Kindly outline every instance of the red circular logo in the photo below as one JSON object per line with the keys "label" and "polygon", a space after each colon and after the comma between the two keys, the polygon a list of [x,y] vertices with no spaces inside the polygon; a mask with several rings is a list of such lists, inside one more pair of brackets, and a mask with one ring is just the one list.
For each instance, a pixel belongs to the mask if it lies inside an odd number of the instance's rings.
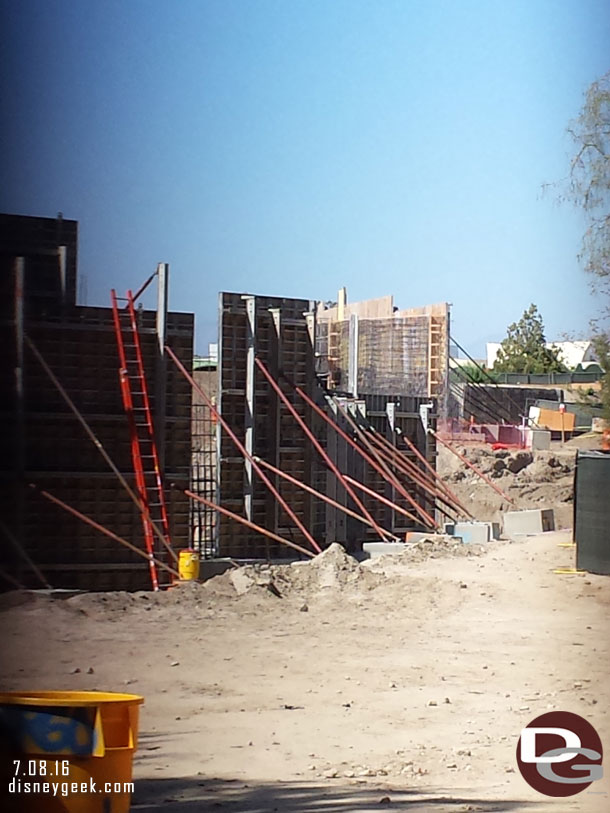
{"label": "red circular logo", "polygon": [[543,794],[554,797],[565,797],[574,795],[584,790],[603,775],[602,762],[603,753],[601,740],[595,729],[589,722],[578,715],[570,712],[552,711],[539,716],[523,729],[517,747],[517,761],[522,776],[531,787]]}

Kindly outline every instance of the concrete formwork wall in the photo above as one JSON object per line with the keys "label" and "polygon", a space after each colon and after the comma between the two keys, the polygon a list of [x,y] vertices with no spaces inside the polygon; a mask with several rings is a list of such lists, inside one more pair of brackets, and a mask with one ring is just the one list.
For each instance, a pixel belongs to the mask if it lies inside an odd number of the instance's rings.
{"label": "concrete formwork wall", "polygon": [[[301,417],[306,418],[306,406],[280,374],[284,369],[291,383],[301,387],[310,395],[314,389],[313,351],[304,314],[310,309],[310,301],[258,296],[254,299],[254,325],[256,353],[277,380]],[[249,327],[245,294],[220,293],[219,402],[222,415],[239,438],[244,442],[250,410],[247,396]],[[311,447],[287,409],[279,409],[277,397],[260,371],[255,369],[252,397],[253,452],[300,480],[311,482]],[[289,548],[266,538],[221,515],[217,522],[217,550],[219,555],[246,558],[276,558],[292,554]],[[239,514],[246,515],[245,496],[250,488],[250,484],[242,456],[225,432],[219,429],[219,449],[218,494],[223,506]],[[253,473],[251,484],[252,521],[301,545],[308,544],[260,479]],[[310,496],[300,489],[272,475],[268,476],[307,528],[312,524]],[[271,309],[276,309],[275,321]]]}
{"label": "concrete formwork wall", "polygon": [[[419,409],[423,403],[430,403],[428,398],[400,397],[377,394],[366,394],[357,400],[346,398],[338,399],[342,406],[354,415],[359,413],[374,430],[396,447],[395,427],[410,440],[431,465],[435,467],[436,449],[434,438],[426,435],[420,418]],[[370,489],[413,514],[414,510],[411,503],[389,484],[386,479],[345,441],[329,428],[327,432],[327,447],[341,471],[362,482]],[[377,538],[373,529],[346,515],[338,509],[326,505],[326,532],[321,538],[327,543],[338,541],[351,550],[357,549],[360,542]],[[398,536],[409,530],[419,530],[421,526],[373,497],[356,490],[370,515],[383,528],[395,532]],[[358,509],[332,474],[327,472],[325,486],[321,490],[341,503],[360,513]],[[400,482],[413,499],[431,514],[435,513],[429,497],[412,482],[403,478]],[[341,414],[335,412],[334,417],[341,428],[352,434],[349,424]],[[428,416],[430,426],[435,429],[437,417],[434,402]],[[404,444],[400,444],[400,451],[412,460],[419,468],[421,464],[413,453],[404,451]],[[382,460],[387,463],[387,455],[381,454]]]}
{"label": "concrete formwork wall", "polygon": [[[49,492],[144,550],[141,516],[32,353],[24,347],[24,370],[23,432],[19,432],[18,402],[14,385],[5,389],[0,406],[3,428],[0,450],[0,514],[10,531],[46,575],[52,586],[92,590],[150,588],[150,578],[145,560],[44,499],[29,483]],[[121,399],[118,373],[119,363],[111,308],[76,307],[73,299],[56,308],[53,304],[57,291],[58,257],[45,245],[46,254],[39,255],[35,239],[30,256],[24,232],[18,248],[24,258],[25,294],[25,329],[116,465],[135,488],[128,427]],[[174,366],[168,363],[165,438],[165,480],[188,484],[190,459],[191,388]],[[18,357],[14,313],[14,269],[13,244],[4,233],[1,243],[1,279],[10,296],[1,313],[0,372],[2,380],[13,382]],[[167,341],[188,368],[192,360],[193,318],[192,314],[168,314]],[[153,412],[157,350],[154,312],[140,311],[140,335]],[[173,541],[179,547],[188,544],[188,504],[185,496],[172,492],[167,495]],[[25,585],[40,586],[5,535],[0,533],[0,557],[3,567]],[[41,229],[38,218],[26,218],[36,233]],[[30,300],[28,291],[38,293]]]}
{"label": "concrete formwork wall", "polygon": [[316,336],[316,354],[318,358],[318,371],[326,376],[330,388],[358,395],[362,392],[437,399],[441,411],[445,411],[448,386],[449,307],[446,303],[399,311],[394,309],[391,296],[380,299],[329,308],[319,307],[317,313]]}
{"label": "concrete formwork wall", "polygon": [[[11,483],[3,513],[33,559],[43,568],[54,586],[94,589],[134,589],[150,587],[147,564],[134,553],[51,504],[27,486],[31,481],[143,549],[143,531],[138,511],[34,357],[26,353],[25,382],[25,483]],[[135,489],[127,422],[120,397],[116,343],[110,309],[79,308],[77,322],[51,324],[31,323],[27,331],[116,465]],[[168,368],[165,471],[165,479],[188,484],[190,449],[190,391],[177,370]],[[183,314],[170,315],[167,341],[186,365],[190,362],[192,342],[192,316]],[[188,505],[185,497],[173,491],[167,493],[172,539],[179,547],[188,544]],[[11,410],[5,419],[7,447],[1,450],[2,479],[12,479],[15,457]],[[156,349],[154,329],[150,327],[141,330],[144,361],[151,392]],[[13,552],[4,563],[10,563],[29,584],[33,579],[22,568]],[[154,313],[142,314],[149,325],[154,319]],[[83,323],[82,318],[96,318],[97,325]],[[10,360],[2,352],[3,366]]]}
{"label": "concrete formwork wall", "polygon": [[[340,469],[408,508],[407,501],[392,492],[385,482],[356,452],[316,415],[312,414],[289,384],[298,384],[331,415],[333,411],[315,377],[310,303],[306,300],[254,297],[254,342],[257,355],[279,382],[283,391]],[[352,508],[356,507],[310,443],[260,372],[254,370],[254,386],[251,390],[253,422],[252,452],[296,478]],[[219,402],[221,414],[241,441],[245,440],[249,417],[248,378],[248,349],[252,339],[247,310],[248,295],[223,293],[220,297]],[[271,480],[320,545],[338,541],[351,550],[375,534],[359,522],[281,479],[271,476]],[[364,407],[368,419],[377,430],[392,438],[388,416],[388,403],[394,404],[395,423],[434,464],[435,448],[427,441],[419,416],[419,406],[430,399],[374,393],[364,396]],[[240,559],[294,557],[293,551],[225,517],[218,516],[216,528],[216,554]],[[219,429],[217,496],[222,506],[247,517],[246,497],[250,486],[243,458],[225,432]],[[257,476],[253,474],[251,519],[258,524],[306,547],[307,542]],[[385,527],[402,530],[420,527],[382,505],[370,496],[363,499],[371,514]],[[409,484],[409,490],[417,502],[429,508],[426,497]],[[344,422],[335,414],[340,425]]]}

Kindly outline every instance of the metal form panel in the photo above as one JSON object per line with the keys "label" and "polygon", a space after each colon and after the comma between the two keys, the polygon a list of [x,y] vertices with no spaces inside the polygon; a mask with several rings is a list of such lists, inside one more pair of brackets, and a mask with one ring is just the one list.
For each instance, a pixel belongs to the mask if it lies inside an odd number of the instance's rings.
{"label": "metal form panel", "polygon": [[[197,391],[193,389],[192,398],[192,429],[191,490],[211,501],[216,502],[216,419]],[[191,545],[205,558],[213,558],[216,552],[215,543],[216,512],[210,510],[197,501],[191,501],[190,510]],[[197,384],[209,397],[214,405],[217,401],[217,369],[215,364],[212,368],[194,370],[193,376]]]}
{"label": "metal form panel", "polygon": [[[376,394],[361,395],[365,403],[367,420],[373,428],[393,443],[397,441],[393,429],[397,429],[411,441],[432,466],[435,466],[437,450],[435,438],[426,432],[420,417],[420,407],[431,402],[428,398],[423,398],[404,396],[399,397]],[[420,528],[403,515],[380,503],[372,497],[367,496],[365,504],[377,522],[400,535]],[[411,505],[402,497],[376,472],[367,466],[367,477],[366,484],[401,507],[413,513]],[[430,514],[434,515],[434,507],[429,496],[412,482],[400,480],[412,498]],[[437,420],[436,403],[432,401],[432,408],[428,413],[428,425],[435,430]],[[421,470],[423,466],[414,454],[400,449]]]}
{"label": "metal form panel", "polygon": [[[222,415],[252,453],[351,509],[357,509],[339,482],[323,463],[287,409],[281,405],[259,369],[249,372],[253,343],[257,357],[263,362],[340,470],[402,505],[409,507],[345,440],[306,407],[290,385],[299,385],[347,431],[345,419],[324,396],[315,376],[312,335],[317,327],[310,301],[232,293],[220,294],[219,334],[218,403]],[[217,502],[243,516],[251,515],[252,521],[306,547],[307,543],[254,472],[250,488],[250,468],[224,432],[218,429]],[[375,531],[284,480],[272,477],[273,483],[320,545],[338,541],[353,551]],[[394,427],[401,429],[434,464],[435,441],[426,436],[419,417],[419,408],[428,398],[373,394],[341,401],[351,410],[361,411],[378,431],[394,442]],[[223,516],[216,517],[215,555],[240,559],[292,558],[294,552]],[[419,527],[369,496],[364,503],[377,522],[387,528],[409,530]],[[427,496],[408,486],[413,498],[427,510],[432,510]],[[356,319],[352,319],[352,368],[355,372],[357,345],[355,338]]]}
{"label": "metal form panel", "polygon": [[577,546],[577,568],[604,575],[610,575],[610,453],[601,451],[579,451],[577,455],[575,479],[574,518],[574,540]]}
{"label": "metal form panel", "polygon": [[15,257],[25,257],[28,270],[25,282],[25,292],[26,318],[58,318],[65,309],[75,305],[77,297],[77,222],[60,217],[54,218],[45,218],[6,214],[0,214],[0,310],[13,300],[12,262]]}
{"label": "metal form panel", "polygon": [[[5,522],[55,587],[95,589],[149,589],[150,580],[146,561],[50,503],[29,487],[30,482],[51,493],[138,546],[143,547],[139,513],[35,358],[26,347],[23,359],[23,432],[19,431],[16,408],[18,395],[13,386],[3,390],[0,413],[4,429],[0,442],[0,510]],[[49,237],[58,227],[53,219],[42,229],[41,218],[25,218],[26,224],[20,224],[20,246],[24,249],[25,309],[25,330],[111,457],[132,484],[129,433],[119,390],[118,359],[111,309],[75,306],[76,277],[71,277],[76,255],[76,235],[63,260],[52,244],[41,247],[49,253],[40,255],[39,230]],[[173,366],[166,371],[165,479],[188,485],[190,469],[191,395],[189,385]],[[193,315],[169,313],[166,326],[167,341],[187,366],[192,361]],[[0,316],[0,377],[5,381],[13,380],[18,354],[13,313],[5,308]],[[154,389],[158,358],[156,312],[140,311],[140,334],[147,379]],[[189,544],[189,508],[186,496],[170,491],[168,498],[172,535],[176,546]],[[0,538],[0,563],[26,586],[40,586],[6,539]],[[14,290],[14,260],[10,255],[12,243],[5,233],[0,241],[2,266],[3,284]],[[17,477],[19,444],[23,444],[23,476]],[[57,303],[62,294],[62,266],[66,294],[72,301]],[[30,254],[27,226],[32,228]]]}
{"label": "metal form panel", "polygon": [[[306,407],[279,373],[284,369],[291,382],[312,393],[314,385],[313,352],[305,314],[311,310],[310,300],[255,296],[221,292],[219,322],[219,407],[224,418],[255,454],[304,482],[311,483],[312,455],[310,444],[286,409],[279,409],[275,395],[259,370],[254,370],[249,362],[255,348],[257,357],[266,365],[300,415],[307,420]],[[252,521],[277,532],[292,541],[307,547],[307,542],[276,503],[275,499],[241,456],[225,433],[219,429],[217,495],[223,506],[244,516],[250,511]],[[216,522],[216,548],[218,555],[245,558],[280,558],[291,554],[290,550],[221,515]],[[270,478],[307,528],[311,526],[311,499],[309,495],[286,481],[277,482]]]}

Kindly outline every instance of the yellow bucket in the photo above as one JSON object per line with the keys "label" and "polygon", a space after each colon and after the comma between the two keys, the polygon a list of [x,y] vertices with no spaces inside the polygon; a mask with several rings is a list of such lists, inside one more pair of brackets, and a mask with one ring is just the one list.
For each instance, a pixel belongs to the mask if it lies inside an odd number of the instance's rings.
{"label": "yellow bucket", "polygon": [[143,698],[137,695],[91,691],[38,691],[26,693],[0,693],[0,798],[3,810],[18,813],[128,813],[130,806],[133,755],[137,747],[139,711]]}
{"label": "yellow bucket", "polygon": [[195,549],[183,549],[179,551],[179,572],[180,580],[188,581],[195,580],[199,578],[200,563],[199,554]]}

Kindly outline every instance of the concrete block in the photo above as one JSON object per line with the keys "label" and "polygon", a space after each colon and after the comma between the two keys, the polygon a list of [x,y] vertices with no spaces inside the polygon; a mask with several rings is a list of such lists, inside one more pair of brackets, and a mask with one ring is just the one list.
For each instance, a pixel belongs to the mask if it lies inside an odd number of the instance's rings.
{"label": "concrete block", "polygon": [[446,542],[450,541],[451,543],[462,542],[462,539],[458,536],[443,534],[419,532],[409,532],[406,536],[406,542],[402,543],[398,542],[371,542],[363,543],[362,547],[364,558],[368,558],[373,559],[386,554],[398,554],[408,548],[412,548],[414,544],[423,540],[428,540],[433,544],[436,542]]}
{"label": "concrete block", "polygon": [[532,509],[526,510],[506,512],[504,515],[504,534],[509,537],[527,535],[531,535],[554,530],[555,526],[554,519],[554,513],[552,509]]}
{"label": "concrete block", "polygon": [[462,537],[464,543],[485,543],[490,541],[491,537],[491,523],[477,522],[457,522],[454,527],[454,534]]}
{"label": "concrete block", "polygon": [[415,543],[428,538],[432,536],[436,536],[435,532],[407,532],[405,537],[405,541],[409,543]]}
{"label": "concrete block", "polygon": [[411,546],[405,543],[379,542],[365,542],[362,546],[363,553],[365,554],[366,558],[374,559],[386,554],[398,554]]}
{"label": "concrete block", "polygon": [[461,537],[464,543],[483,543],[500,538],[500,528],[499,523],[483,522],[465,522],[451,523],[445,524],[445,531],[449,534]]}
{"label": "concrete block", "polygon": [[550,449],[551,437],[551,432],[547,430],[527,428],[524,431],[525,444],[526,448],[533,450],[546,450]]}

